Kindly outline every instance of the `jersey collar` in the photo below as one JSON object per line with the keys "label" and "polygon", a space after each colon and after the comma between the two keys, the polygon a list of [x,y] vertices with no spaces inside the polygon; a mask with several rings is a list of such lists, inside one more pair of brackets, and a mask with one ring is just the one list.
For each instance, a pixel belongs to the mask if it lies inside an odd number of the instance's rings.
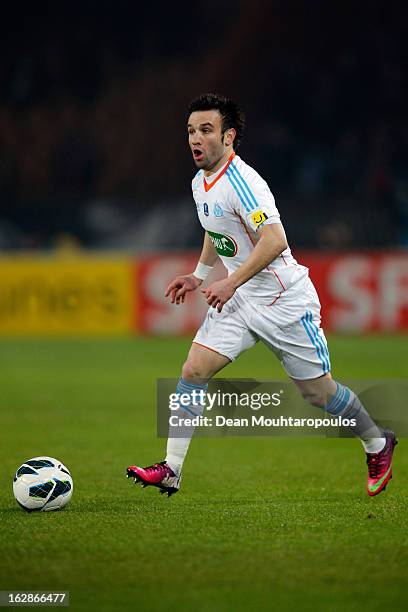
{"label": "jersey collar", "polygon": [[205,176],[203,174],[203,180],[205,192],[208,192],[217,182],[224,174],[228,168],[231,162],[235,156],[235,152],[233,151],[228,160],[226,164],[222,170],[216,177],[212,182],[207,183],[205,179]]}

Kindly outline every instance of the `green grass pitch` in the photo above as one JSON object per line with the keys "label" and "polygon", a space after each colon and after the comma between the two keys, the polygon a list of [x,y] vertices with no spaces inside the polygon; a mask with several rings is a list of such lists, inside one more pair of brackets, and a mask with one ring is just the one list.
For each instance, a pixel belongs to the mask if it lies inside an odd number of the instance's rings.
{"label": "green grass pitch", "polygon": [[[155,391],[156,377],[177,377],[190,342],[186,339],[141,339],[119,340],[4,340],[0,342],[1,441],[0,446],[0,590],[70,590],[71,611],[160,611],[174,610],[204,612],[283,610],[363,611],[406,610],[408,606],[407,581],[408,539],[408,465],[406,440],[401,440],[396,452],[393,482],[377,499],[365,495],[366,468],[361,443],[352,439],[296,438],[226,438],[193,440],[184,470],[182,491],[168,500],[151,487],[143,491],[125,478],[125,468],[132,463],[147,464],[163,458],[165,441],[156,437]],[[407,336],[330,337],[333,374],[340,378],[408,378]],[[57,457],[67,464],[74,476],[74,494],[69,506],[61,513],[23,513],[12,496],[12,475],[19,463],[41,453]],[[277,360],[259,345],[225,370],[224,377],[285,378]]]}

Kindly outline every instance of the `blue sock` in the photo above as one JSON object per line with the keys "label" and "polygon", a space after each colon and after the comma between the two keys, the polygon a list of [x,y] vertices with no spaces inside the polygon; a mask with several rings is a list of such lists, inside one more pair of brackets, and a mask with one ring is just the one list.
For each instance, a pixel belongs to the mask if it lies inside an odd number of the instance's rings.
{"label": "blue sock", "polygon": [[[186,455],[188,450],[189,444],[195,430],[195,426],[173,427],[169,425],[169,432],[167,446],[166,462],[177,476],[179,476]],[[186,381],[182,378],[180,378],[177,385],[176,390],[179,396],[183,394],[187,400],[190,395],[190,402],[184,402],[185,405],[179,403],[179,416],[195,418],[202,415],[205,404],[202,403],[203,393],[207,391],[208,384],[191,383]]]}
{"label": "blue sock", "polygon": [[354,434],[361,439],[366,452],[373,453],[379,452],[384,446],[385,442],[385,438],[383,433],[372,419],[364,407],[355,393],[350,389],[340,383],[336,382],[337,387],[336,391],[324,409],[333,416],[340,416],[344,419],[355,419],[356,423],[354,427],[350,426]]}

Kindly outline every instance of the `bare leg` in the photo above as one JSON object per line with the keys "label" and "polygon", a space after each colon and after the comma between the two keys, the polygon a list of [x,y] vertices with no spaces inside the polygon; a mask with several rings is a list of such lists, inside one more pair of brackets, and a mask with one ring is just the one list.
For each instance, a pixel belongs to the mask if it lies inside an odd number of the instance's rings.
{"label": "bare leg", "polygon": [[[197,344],[193,343],[190,350],[186,361],[182,369],[182,375],[177,386],[176,392],[180,394],[190,394],[195,390],[199,391],[207,389],[208,383],[212,376],[225,367],[230,361],[228,358],[210,349]],[[182,433],[183,437],[175,437],[177,430],[170,426],[167,447],[166,462],[177,476],[179,475],[192,437],[195,429],[195,426],[183,427]],[[195,404],[190,406],[185,407],[186,411],[195,415],[200,415],[203,411],[203,407]]]}
{"label": "bare leg", "polygon": [[293,379],[300,391],[303,397],[312,404],[325,410],[335,416],[341,416],[348,419],[355,419],[356,423],[355,427],[350,427],[354,434],[361,439],[364,448],[367,453],[376,453],[383,449],[385,442],[384,434],[378,427],[367,412],[354,392],[348,388],[334,381],[329,373],[319,378],[311,380],[297,380]]}

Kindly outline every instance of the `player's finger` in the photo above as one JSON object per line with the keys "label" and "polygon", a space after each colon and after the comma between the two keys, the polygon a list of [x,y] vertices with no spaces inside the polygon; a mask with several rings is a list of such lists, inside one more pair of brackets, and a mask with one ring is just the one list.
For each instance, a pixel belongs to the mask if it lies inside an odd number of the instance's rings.
{"label": "player's finger", "polygon": [[180,287],[180,282],[178,279],[174,279],[167,287],[165,293],[165,297],[166,297],[170,294],[172,290],[177,289],[179,285]]}
{"label": "player's finger", "polygon": [[177,288],[178,287],[170,286],[169,286],[166,291],[164,295],[166,297],[167,297],[173,293]]}
{"label": "player's finger", "polygon": [[182,295],[184,295],[186,291],[185,285],[183,284],[184,285],[180,287],[175,294],[177,298],[178,297],[182,297]]}

